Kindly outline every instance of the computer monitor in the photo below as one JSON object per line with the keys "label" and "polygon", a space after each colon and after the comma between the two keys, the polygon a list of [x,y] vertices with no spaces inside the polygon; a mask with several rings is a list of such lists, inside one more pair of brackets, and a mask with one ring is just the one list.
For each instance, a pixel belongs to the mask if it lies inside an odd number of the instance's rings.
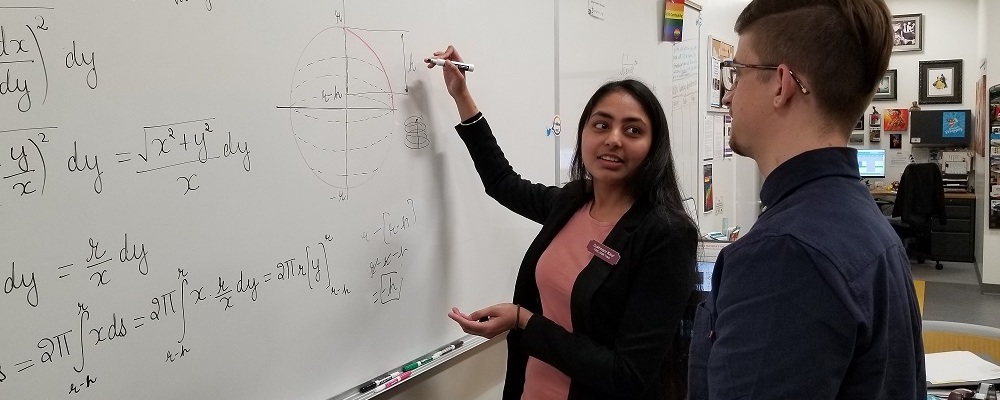
{"label": "computer monitor", "polygon": [[861,178],[885,178],[886,156],[886,149],[859,149],[857,151],[858,167]]}
{"label": "computer monitor", "polygon": [[715,264],[715,260],[708,261],[706,260],[699,260],[697,263],[697,268],[699,276],[701,280],[696,286],[696,290],[702,292],[710,292],[712,288],[712,275],[714,271]]}
{"label": "computer monitor", "polygon": [[712,290],[712,279],[717,259],[722,249],[731,243],[730,241],[701,240],[698,247],[699,249],[697,257],[697,271],[701,281],[697,282],[695,290],[704,294]]}

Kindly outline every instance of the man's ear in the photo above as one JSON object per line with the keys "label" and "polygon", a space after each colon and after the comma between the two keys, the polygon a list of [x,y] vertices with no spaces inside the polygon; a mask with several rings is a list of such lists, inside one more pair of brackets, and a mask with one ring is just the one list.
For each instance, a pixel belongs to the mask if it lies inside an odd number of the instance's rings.
{"label": "man's ear", "polygon": [[789,68],[783,64],[778,66],[776,71],[778,80],[773,97],[773,105],[776,109],[786,105],[796,93],[801,94],[799,90],[799,86],[790,72]]}

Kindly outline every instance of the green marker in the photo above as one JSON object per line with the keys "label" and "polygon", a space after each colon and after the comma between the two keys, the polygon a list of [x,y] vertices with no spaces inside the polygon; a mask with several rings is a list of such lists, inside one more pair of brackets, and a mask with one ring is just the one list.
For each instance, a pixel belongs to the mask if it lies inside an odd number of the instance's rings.
{"label": "green marker", "polygon": [[464,344],[463,340],[458,340],[436,352],[432,355],[420,360],[414,361],[410,363],[403,366],[401,371],[405,372],[407,371],[411,371],[436,359],[451,351],[456,349]]}
{"label": "green marker", "polygon": [[427,358],[420,360],[412,362],[403,366],[401,370],[404,372],[413,370],[432,361],[433,361],[434,357],[427,357]]}

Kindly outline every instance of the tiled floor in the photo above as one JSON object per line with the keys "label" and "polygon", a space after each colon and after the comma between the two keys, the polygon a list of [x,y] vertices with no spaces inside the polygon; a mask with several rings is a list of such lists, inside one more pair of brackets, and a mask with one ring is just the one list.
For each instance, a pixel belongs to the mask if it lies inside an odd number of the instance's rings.
{"label": "tiled floor", "polygon": [[966,263],[943,262],[944,270],[935,270],[933,261],[922,264],[913,264],[912,269],[913,278],[917,280],[924,280],[926,283],[923,319],[960,322],[975,324],[1000,328],[1000,296],[981,294],[979,287],[974,264]]}

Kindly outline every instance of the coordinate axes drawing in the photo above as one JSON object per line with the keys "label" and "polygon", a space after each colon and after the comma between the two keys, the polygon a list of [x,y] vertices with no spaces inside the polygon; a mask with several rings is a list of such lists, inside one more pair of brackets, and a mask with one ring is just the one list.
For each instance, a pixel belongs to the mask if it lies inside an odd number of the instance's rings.
{"label": "coordinate axes drawing", "polygon": [[404,30],[378,30],[336,26],[322,30],[309,40],[301,54],[293,75],[288,106],[278,106],[289,111],[292,133],[301,156],[316,177],[330,187],[347,190],[361,186],[375,177],[387,161],[391,147],[401,144],[411,149],[424,148],[429,143],[419,116],[408,116],[407,124],[401,124],[397,115],[402,98],[408,94],[407,75],[414,70],[407,59]]}

